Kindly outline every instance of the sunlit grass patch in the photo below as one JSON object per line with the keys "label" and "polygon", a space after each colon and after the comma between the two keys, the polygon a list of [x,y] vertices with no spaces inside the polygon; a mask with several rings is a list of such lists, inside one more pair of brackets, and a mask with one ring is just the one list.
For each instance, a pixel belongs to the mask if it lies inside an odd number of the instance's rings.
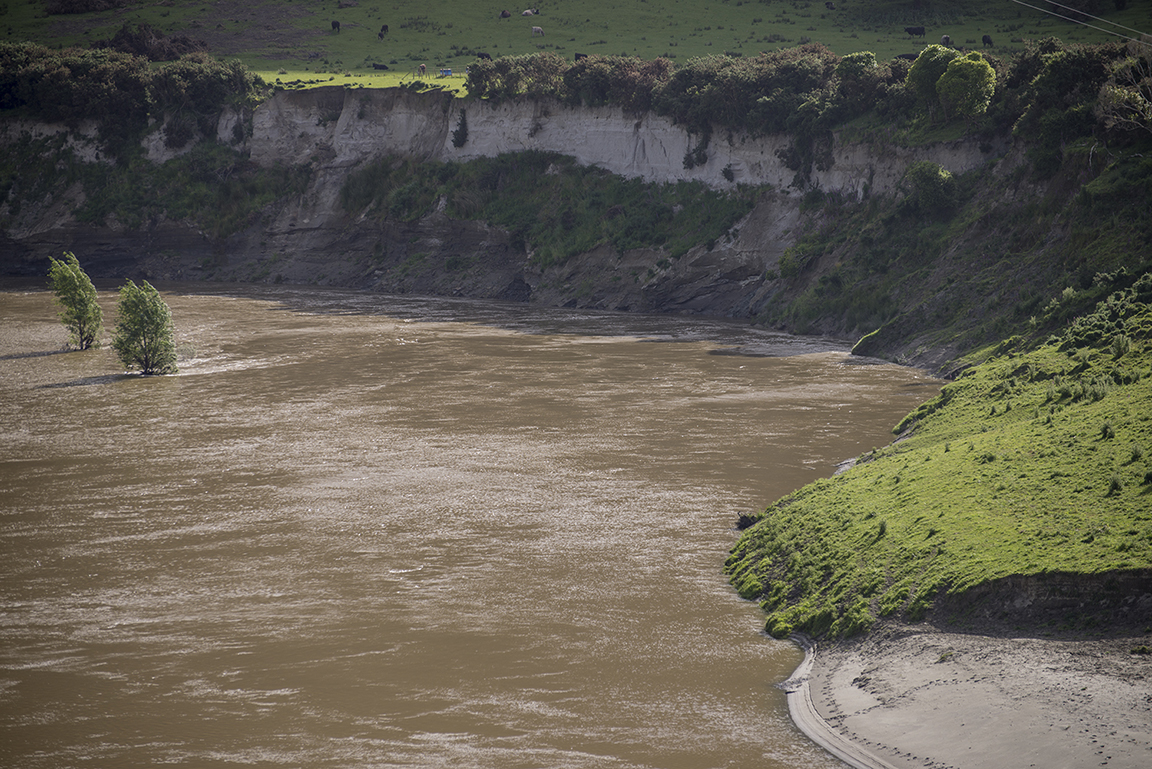
{"label": "sunlit grass patch", "polygon": [[1116,294],[1062,336],[1030,352],[1002,354],[972,368],[905,420],[903,440],[864,457],[849,473],[810,485],[769,507],[759,524],[747,530],[728,561],[728,569],[742,596],[759,599],[769,616],[767,629],[780,635],[795,630],[838,635],[860,631],[884,615],[918,620],[941,592],[957,592],[1006,576],[1119,571],[1152,567],[1152,486],[1147,482],[1150,467],[1142,447],[1152,445],[1152,311],[1152,278],[1146,276],[1132,288]]}

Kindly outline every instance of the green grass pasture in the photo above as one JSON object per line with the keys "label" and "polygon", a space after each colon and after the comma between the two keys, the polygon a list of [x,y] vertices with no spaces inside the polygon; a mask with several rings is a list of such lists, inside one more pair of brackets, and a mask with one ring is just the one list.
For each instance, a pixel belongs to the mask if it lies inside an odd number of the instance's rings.
{"label": "green grass pasture", "polygon": [[[866,50],[885,60],[901,53],[913,53],[947,33],[957,47],[980,48],[983,34],[993,37],[993,53],[1008,54],[1023,47],[1022,40],[1055,36],[1070,42],[1100,42],[1114,38],[1102,31],[1075,24],[1007,0],[929,1],[916,10],[908,0],[845,0],[829,11],[821,0],[592,0],[574,4],[537,4],[540,16],[522,17],[523,7],[465,2],[427,3],[413,0],[361,1],[341,9],[336,2],[221,0],[215,3],[129,3],[120,9],[87,14],[47,15],[41,0],[5,0],[0,6],[0,32],[10,41],[29,40],[52,45],[83,45],[112,36],[121,25],[148,23],[165,33],[206,40],[213,56],[239,59],[270,81],[317,81],[381,87],[415,78],[418,65],[427,65],[425,80],[435,81],[442,68],[460,76],[479,51],[495,56],[551,51],[571,59],[576,52],[680,60],[721,53],[746,56],[812,41],[822,43],[841,55]],[[1109,1],[1099,12],[1104,19],[1152,33],[1152,4],[1130,1],[1122,12]],[[928,32],[924,38],[909,37],[903,28],[923,25]],[[544,37],[531,35],[533,25],[544,29]],[[382,40],[377,36],[383,23],[390,28]],[[498,15],[505,7],[513,16],[504,20]],[[373,63],[390,67],[379,75]],[[340,32],[333,31],[331,21],[340,21]],[[1112,29],[1111,25],[1092,21],[1093,26]]]}

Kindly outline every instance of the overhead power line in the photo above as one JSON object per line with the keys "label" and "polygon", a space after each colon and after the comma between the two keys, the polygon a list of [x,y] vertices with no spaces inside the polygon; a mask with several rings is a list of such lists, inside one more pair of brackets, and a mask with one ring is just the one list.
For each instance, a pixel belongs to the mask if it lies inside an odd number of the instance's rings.
{"label": "overhead power line", "polygon": [[[1010,0],[1015,3],[1067,21],[1100,31],[1126,40],[1137,42],[1144,42],[1141,38],[1135,37],[1094,25],[1073,17],[1063,15],[1055,11],[1030,4],[1021,0]],[[1050,5],[1059,7],[1088,18],[1126,30],[1142,37],[1147,36],[1144,32],[1098,17],[1056,2],[1049,2]]]}

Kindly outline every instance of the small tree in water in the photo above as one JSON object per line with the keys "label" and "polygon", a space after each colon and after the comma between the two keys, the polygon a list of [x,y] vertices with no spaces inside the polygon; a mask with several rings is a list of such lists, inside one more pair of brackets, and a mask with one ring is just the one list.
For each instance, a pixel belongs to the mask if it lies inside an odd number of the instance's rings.
{"label": "small tree in water", "polygon": [[88,276],[81,268],[75,255],[66,251],[62,260],[50,259],[49,279],[57,301],[61,305],[60,316],[61,320],[70,333],[70,342],[82,350],[97,346],[102,328],[102,311],[97,300],[97,292]]}
{"label": "small tree in water", "polygon": [[157,290],[145,280],[139,287],[130,280],[120,290],[118,306],[118,320],[112,345],[122,363],[129,368],[139,368],[144,375],[176,373],[178,367],[173,326],[170,309],[160,296]]}

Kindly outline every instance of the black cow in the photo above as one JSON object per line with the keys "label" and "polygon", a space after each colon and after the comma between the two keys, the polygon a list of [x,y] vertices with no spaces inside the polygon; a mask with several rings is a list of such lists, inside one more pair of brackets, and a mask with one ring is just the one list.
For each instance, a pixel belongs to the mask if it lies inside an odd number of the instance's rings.
{"label": "black cow", "polygon": [[502,10],[499,17],[503,19],[510,18],[512,14],[508,11],[506,10]]}
{"label": "black cow", "polygon": [[492,57],[488,53],[484,52],[477,52],[476,55],[477,59],[484,60],[491,60]]}
{"label": "black cow", "polygon": [[588,55],[584,53],[577,52],[574,54],[575,60],[575,61],[579,61],[583,59],[586,59]]}
{"label": "black cow", "polygon": [[947,47],[951,46],[951,40],[949,35],[946,34],[941,36],[940,45]]}
{"label": "black cow", "polygon": [[993,43],[992,39],[989,35],[985,34],[982,38],[982,42],[985,47],[992,47]]}
{"label": "black cow", "polygon": [[384,35],[388,34],[389,30],[389,26],[387,24],[383,24],[380,30],[380,34]]}
{"label": "black cow", "polygon": [[910,36],[918,36],[923,37],[926,33],[925,26],[918,26],[916,27],[906,27],[905,32]]}
{"label": "black cow", "polygon": [[911,61],[915,61],[918,57],[918,54],[910,53],[901,53],[903,54],[898,54],[895,58],[903,59]]}
{"label": "black cow", "polygon": [[339,21],[333,20],[331,23],[331,27],[333,32],[339,33],[341,26]]}
{"label": "black cow", "polygon": [[824,4],[827,10],[831,11],[835,11],[835,6],[833,2],[825,2]]}
{"label": "black cow", "polygon": [[387,65],[378,63],[373,63],[373,70],[387,70],[389,69]]}

